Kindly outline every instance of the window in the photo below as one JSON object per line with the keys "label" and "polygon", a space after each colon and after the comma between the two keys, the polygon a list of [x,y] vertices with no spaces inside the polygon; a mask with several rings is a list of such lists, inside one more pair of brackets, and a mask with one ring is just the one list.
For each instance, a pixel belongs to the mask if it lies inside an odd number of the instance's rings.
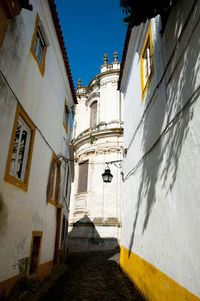
{"label": "window", "polygon": [[64,215],[63,213],[62,227],[61,234],[61,248],[64,252],[65,250],[66,243],[67,231],[68,230],[67,227],[68,229],[67,224],[67,220],[65,216]]}
{"label": "window", "polygon": [[58,205],[59,190],[60,180],[60,167],[61,163],[60,162],[55,155],[56,154],[53,154],[51,163],[49,177],[47,189],[47,201],[53,205]]}
{"label": "window", "polygon": [[31,130],[23,120],[21,116],[19,116],[17,124],[17,128],[15,134],[14,142],[11,159],[9,171],[10,172],[8,173],[22,181],[24,181],[25,177],[26,163],[29,149],[31,134]]}
{"label": "window", "polygon": [[91,106],[90,121],[90,128],[93,129],[96,127],[97,115],[97,101],[96,101],[94,102],[93,102]]}
{"label": "window", "polygon": [[40,71],[42,75],[44,75],[45,65],[45,59],[47,48],[47,44],[45,41],[45,40],[42,28],[43,28],[41,23],[40,20],[39,15],[37,15],[35,24],[35,28],[32,40],[31,48],[31,52],[37,63]]}
{"label": "window", "polygon": [[37,33],[36,31],[36,36],[34,46],[34,52],[38,60],[40,65],[42,66],[43,59],[45,47],[45,44],[43,39],[42,36],[40,29],[38,27]]}
{"label": "window", "polygon": [[66,224],[66,219],[64,215],[63,216],[62,228],[61,237],[61,245],[63,245],[64,240],[65,236]]}
{"label": "window", "polygon": [[33,147],[35,132],[35,127],[31,121],[19,105],[18,104],[13,130],[8,157],[7,163],[6,167],[5,180],[25,190],[25,192],[28,188],[28,182],[30,170]]}
{"label": "window", "polygon": [[68,133],[68,129],[70,117],[69,119],[70,116],[70,113],[67,106],[66,101],[65,99],[64,109],[63,120],[63,125],[66,131],[66,133]]}
{"label": "window", "polygon": [[79,165],[79,171],[78,188],[78,193],[88,192],[87,191],[88,174],[88,160],[84,162]]}
{"label": "window", "polygon": [[153,48],[151,34],[151,24],[150,26],[147,35],[142,52],[141,57],[141,71],[142,89],[142,98],[143,100],[145,95],[151,80],[153,73]]}

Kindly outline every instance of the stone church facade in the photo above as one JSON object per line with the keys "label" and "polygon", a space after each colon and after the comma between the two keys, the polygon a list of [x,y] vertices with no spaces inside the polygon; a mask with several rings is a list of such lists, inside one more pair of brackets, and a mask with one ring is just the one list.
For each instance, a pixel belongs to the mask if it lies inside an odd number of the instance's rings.
{"label": "stone church facade", "polygon": [[[108,63],[107,55],[104,55],[104,64],[100,68],[100,73],[92,79],[87,88],[81,85],[81,81],[78,82],[77,95],[78,103],[75,108],[73,140],[75,165],[75,179],[72,187],[68,244],[69,251],[74,251],[100,249],[107,249],[116,247],[120,244],[121,222],[121,185],[122,179],[121,168],[123,136],[123,110],[121,97],[120,93],[117,89],[120,70],[120,64],[118,61],[117,51],[114,54],[114,62]],[[104,183],[102,179],[102,174],[107,166],[107,162],[113,176],[112,183]]]}

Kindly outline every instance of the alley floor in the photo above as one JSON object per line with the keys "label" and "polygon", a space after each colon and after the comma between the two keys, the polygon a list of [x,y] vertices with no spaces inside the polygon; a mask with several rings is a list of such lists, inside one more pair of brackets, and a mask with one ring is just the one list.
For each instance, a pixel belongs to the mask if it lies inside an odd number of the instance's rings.
{"label": "alley floor", "polygon": [[44,281],[44,284],[38,288],[29,291],[19,300],[28,301],[54,301],[117,301],[143,301],[144,299],[139,295],[138,291],[134,288],[132,283],[119,268],[119,251],[91,251],[89,252],[75,253],[68,255],[65,261],[60,268],[59,275],[48,281]]}

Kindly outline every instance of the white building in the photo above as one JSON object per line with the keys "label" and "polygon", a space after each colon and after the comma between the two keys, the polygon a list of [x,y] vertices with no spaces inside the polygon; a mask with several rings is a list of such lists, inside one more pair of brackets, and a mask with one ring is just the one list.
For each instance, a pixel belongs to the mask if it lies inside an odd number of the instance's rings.
{"label": "white building", "polygon": [[[121,97],[117,88],[120,69],[120,64],[118,61],[117,52],[114,53],[114,63],[107,64],[107,56],[104,57],[104,65],[101,66],[101,73],[91,80],[88,87],[81,86],[81,82],[78,83],[77,94],[78,103],[75,107],[73,142],[75,154],[75,179],[73,184],[70,205],[70,222],[68,246],[70,251],[99,249],[116,247],[120,241],[121,219],[121,184],[122,178],[119,164],[122,158],[123,118]],[[106,164],[104,163],[113,161],[118,161],[109,165],[113,178],[111,183],[104,183],[102,179],[102,174],[105,170]]]}
{"label": "white building", "polygon": [[[71,74],[54,1],[50,0],[32,0],[32,12],[29,1],[8,0],[0,2],[0,44],[0,145],[1,149],[0,166],[0,295],[8,295],[17,280],[26,276],[43,278],[51,273],[53,265],[59,261],[59,250],[65,247],[66,225],[67,225],[70,190],[73,169],[68,160],[70,149],[70,111],[76,100]],[[22,9],[22,2],[26,8],[31,10]]]}
{"label": "white building", "polygon": [[125,114],[124,135],[124,159],[122,231],[122,245],[120,259],[121,267],[133,281],[148,300],[161,301],[178,300],[200,300],[200,198],[199,194],[200,146],[200,41],[200,1],[177,0],[173,3],[165,27],[163,29],[160,16],[128,29],[124,51],[122,69],[119,86],[124,95],[124,110]]}

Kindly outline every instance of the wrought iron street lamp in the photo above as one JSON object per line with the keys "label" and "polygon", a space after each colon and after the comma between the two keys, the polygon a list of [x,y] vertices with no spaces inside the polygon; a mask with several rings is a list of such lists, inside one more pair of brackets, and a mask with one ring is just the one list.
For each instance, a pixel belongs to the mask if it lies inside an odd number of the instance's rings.
{"label": "wrought iron street lamp", "polygon": [[103,174],[102,175],[103,181],[106,183],[111,183],[113,176],[111,173],[111,172],[108,166],[107,166]]}

